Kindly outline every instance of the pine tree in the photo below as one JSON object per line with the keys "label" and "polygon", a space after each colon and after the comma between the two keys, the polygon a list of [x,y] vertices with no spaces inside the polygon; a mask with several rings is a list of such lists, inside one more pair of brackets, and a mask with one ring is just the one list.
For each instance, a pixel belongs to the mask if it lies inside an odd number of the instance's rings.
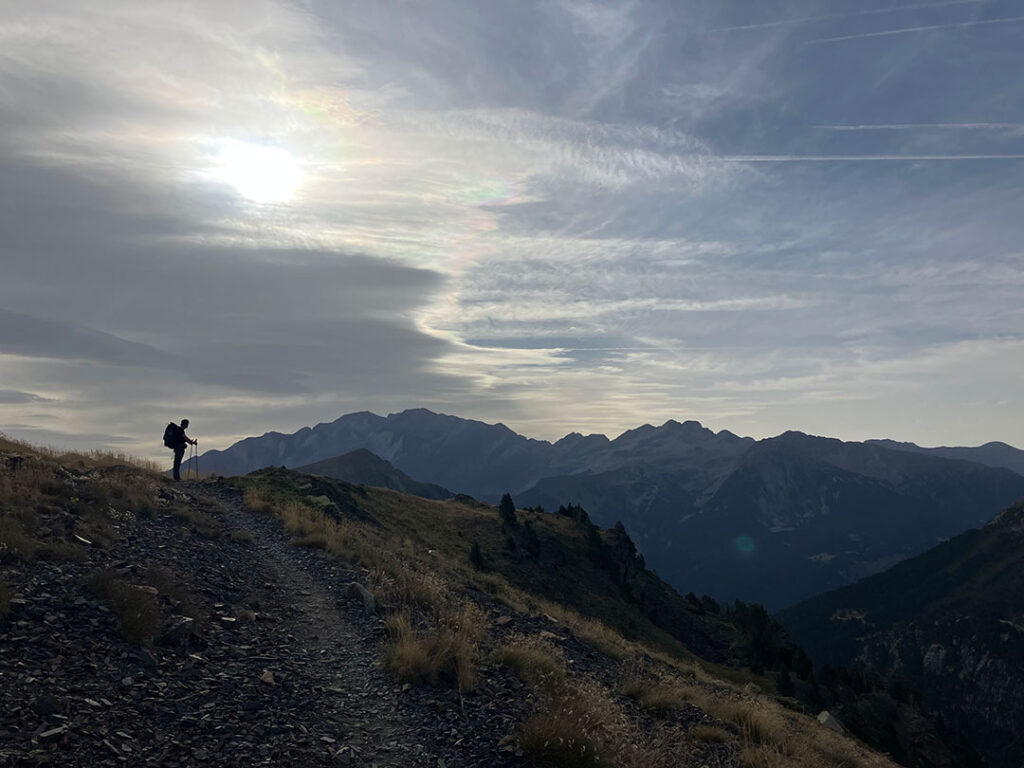
{"label": "pine tree", "polygon": [[514,503],[509,493],[505,493],[500,500],[499,509],[499,515],[502,521],[503,525],[510,527],[516,527],[517,522]]}

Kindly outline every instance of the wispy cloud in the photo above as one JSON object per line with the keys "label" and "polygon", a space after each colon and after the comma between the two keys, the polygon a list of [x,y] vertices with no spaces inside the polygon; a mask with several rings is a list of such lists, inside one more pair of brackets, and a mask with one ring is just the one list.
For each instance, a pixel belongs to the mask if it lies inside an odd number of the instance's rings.
{"label": "wispy cloud", "polygon": [[991,19],[975,20],[947,24],[927,25],[871,32],[820,38],[807,41],[803,45],[814,45],[842,41],[899,35],[921,32],[982,26],[1016,23],[1024,21],[1024,16]]}
{"label": "wispy cloud", "polygon": [[710,29],[708,32],[726,32],[756,30],[800,25],[822,21],[837,20],[847,18],[884,15],[908,11],[934,9],[955,6],[980,5],[990,0],[947,0],[949,1],[896,6],[879,9],[868,9],[844,13],[829,14],[744,25],[740,25]]}
{"label": "wispy cloud", "polygon": [[891,131],[925,129],[992,129],[996,130],[1007,129],[1015,130],[1024,129],[1024,123],[986,122],[950,122],[946,123],[911,123],[889,124],[856,124],[814,125],[810,127],[838,131]]}
{"label": "wispy cloud", "polygon": [[716,158],[723,162],[758,163],[797,162],[911,162],[934,161],[978,161],[1001,160],[1024,160],[1024,154],[941,154],[927,155],[893,154],[891,155],[724,155]]}

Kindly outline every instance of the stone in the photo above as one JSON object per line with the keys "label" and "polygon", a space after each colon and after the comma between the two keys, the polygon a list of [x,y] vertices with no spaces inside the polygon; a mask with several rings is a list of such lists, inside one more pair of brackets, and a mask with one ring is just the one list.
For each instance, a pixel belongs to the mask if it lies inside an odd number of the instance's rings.
{"label": "stone", "polygon": [[194,621],[191,617],[179,616],[172,620],[169,625],[156,641],[160,645],[170,647],[180,647],[188,645],[193,636],[194,630]]}
{"label": "stone", "polygon": [[269,670],[264,670],[260,677],[260,681],[266,684],[272,686],[276,685],[276,681],[273,673]]}
{"label": "stone", "polygon": [[42,740],[48,740],[56,738],[64,734],[68,730],[68,726],[61,726],[56,728],[50,729],[41,733],[38,737]]}
{"label": "stone", "polygon": [[345,594],[348,598],[356,600],[360,602],[368,612],[375,612],[375,599],[373,594],[364,586],[356,582],[351,582],[346,588]]}
{"label": "stone", "polygon": [[845,727],[840,723],[838,719],[827,710],[823,710],[817,717],[818,722],[839,734],[845,734]]}
{"label": "stone", "polygon": [[563,640],[561,636],[546,630],[542,630],[539,634],[540,640],[549,640],[559,642]]}
{"label": "stone", "polygon": [[495,626],[505,626],[512,622],[512,617],[508,615],[504,615],[497,618],[494,622]]}

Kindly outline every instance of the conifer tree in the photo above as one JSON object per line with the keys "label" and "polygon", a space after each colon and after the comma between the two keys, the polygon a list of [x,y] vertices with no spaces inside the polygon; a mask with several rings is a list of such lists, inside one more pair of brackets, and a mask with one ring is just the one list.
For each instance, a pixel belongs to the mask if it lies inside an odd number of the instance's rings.
{"label": "conifer tree", "polygon": [[517,522],[514,503],[509,493],[505,493],[500,500],[499,508],[499,512],[503,525],[510,527],[516,527]]}

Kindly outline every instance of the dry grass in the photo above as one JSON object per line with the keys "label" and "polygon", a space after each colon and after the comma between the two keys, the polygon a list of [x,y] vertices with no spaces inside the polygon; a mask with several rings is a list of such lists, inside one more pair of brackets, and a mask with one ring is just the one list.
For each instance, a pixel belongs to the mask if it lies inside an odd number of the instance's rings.
{"label": "dry grass", "polygon": [[678,688],[672,685],[660,684],[642,691],[637,698],[642,707],[655,717],[662,718],[668,718],[677,714],[686,703],[686,699]]}
{"label": "dry grass", "polygon": [[234,542],[246,545],[252,544],[254,542],[254,538],[250,532],[244,529],[235,529],[230,532],[229,538]]}
{"label": "dry grass", "polygon": [[217,519],[210,514],[199,509],[186,506],[176,506],[171,509],[173,515],[187,522],[195,533],[205,538],[212,539],[218,539],[223,532],[221,524]]}
{"label": "dry grass", "polygon": [[695,739],[702,742],[711,743],[724,743],[728,741],[730,737],[729,732],[719,727],[700,724],[692,727],[688,733]]}
{"label": "dry grass", "polygon": [[162,466],[157,462],[118,451],[96,450],[82,452],[68,451],[49,446],[39,445],[16,439],[0,434],[0,451],[16,454],[33,456],[69,466],[80,468],[128,466],[147,472],[156,474],[162,472]]}
{"label": "dry grass", "polygon": [[466,604],[451,614],[446,620],[437,626],[415,628],[407,613],[395,613],[388,618],[387,625],[392,639],[385,653],[385,663],[394,676],[401,681],[433,684],[444,683],[453,685],[461,692],[472,690],[476,684],[476,663],[483,617],[476,605]]}
{"label": "dry grass", "polygon": [[86,587],[98,598],[107,604],[118,620],[119,629],[125,638],[141,644],[150,644],[161,627],[162,617],[156,598],[153,594],[127,582],[109,568],[92,574],[86,581]]}
{"label": "dry grass", "polygon": [[299,502],[290,502],[279,511],[286,529],[293,537],[293,544],[320,549],[334,555],[342,555],[351,550],[352,538],[349,525],[344,522],[333,518],[323,510],[311,508]]}
{"label": "dry grass", "polygon": [[272,498],[265,488],[257,486],[247,486],[244,491],[243,502],[245,509],[251,512],[260,513],[277,514],[277,509],[273,502]]}
{"label": "dry grass", "polygon": [[503,664],[511,668],[524,683],[536,688],[560,684],[565,678],[565,663],[561,653],[538,638],[519,635],[512,638],[493,652],[490,658],[496,663]]}
{"label": "dry grass", "polygon": [[567,687],[549,698],[543,707],[519,727],[519,744],[526,756],[537,766],[555,768],[569,768],[620,764],[629,750],[629,725],[621,711],[600,685],[587,681]]}

